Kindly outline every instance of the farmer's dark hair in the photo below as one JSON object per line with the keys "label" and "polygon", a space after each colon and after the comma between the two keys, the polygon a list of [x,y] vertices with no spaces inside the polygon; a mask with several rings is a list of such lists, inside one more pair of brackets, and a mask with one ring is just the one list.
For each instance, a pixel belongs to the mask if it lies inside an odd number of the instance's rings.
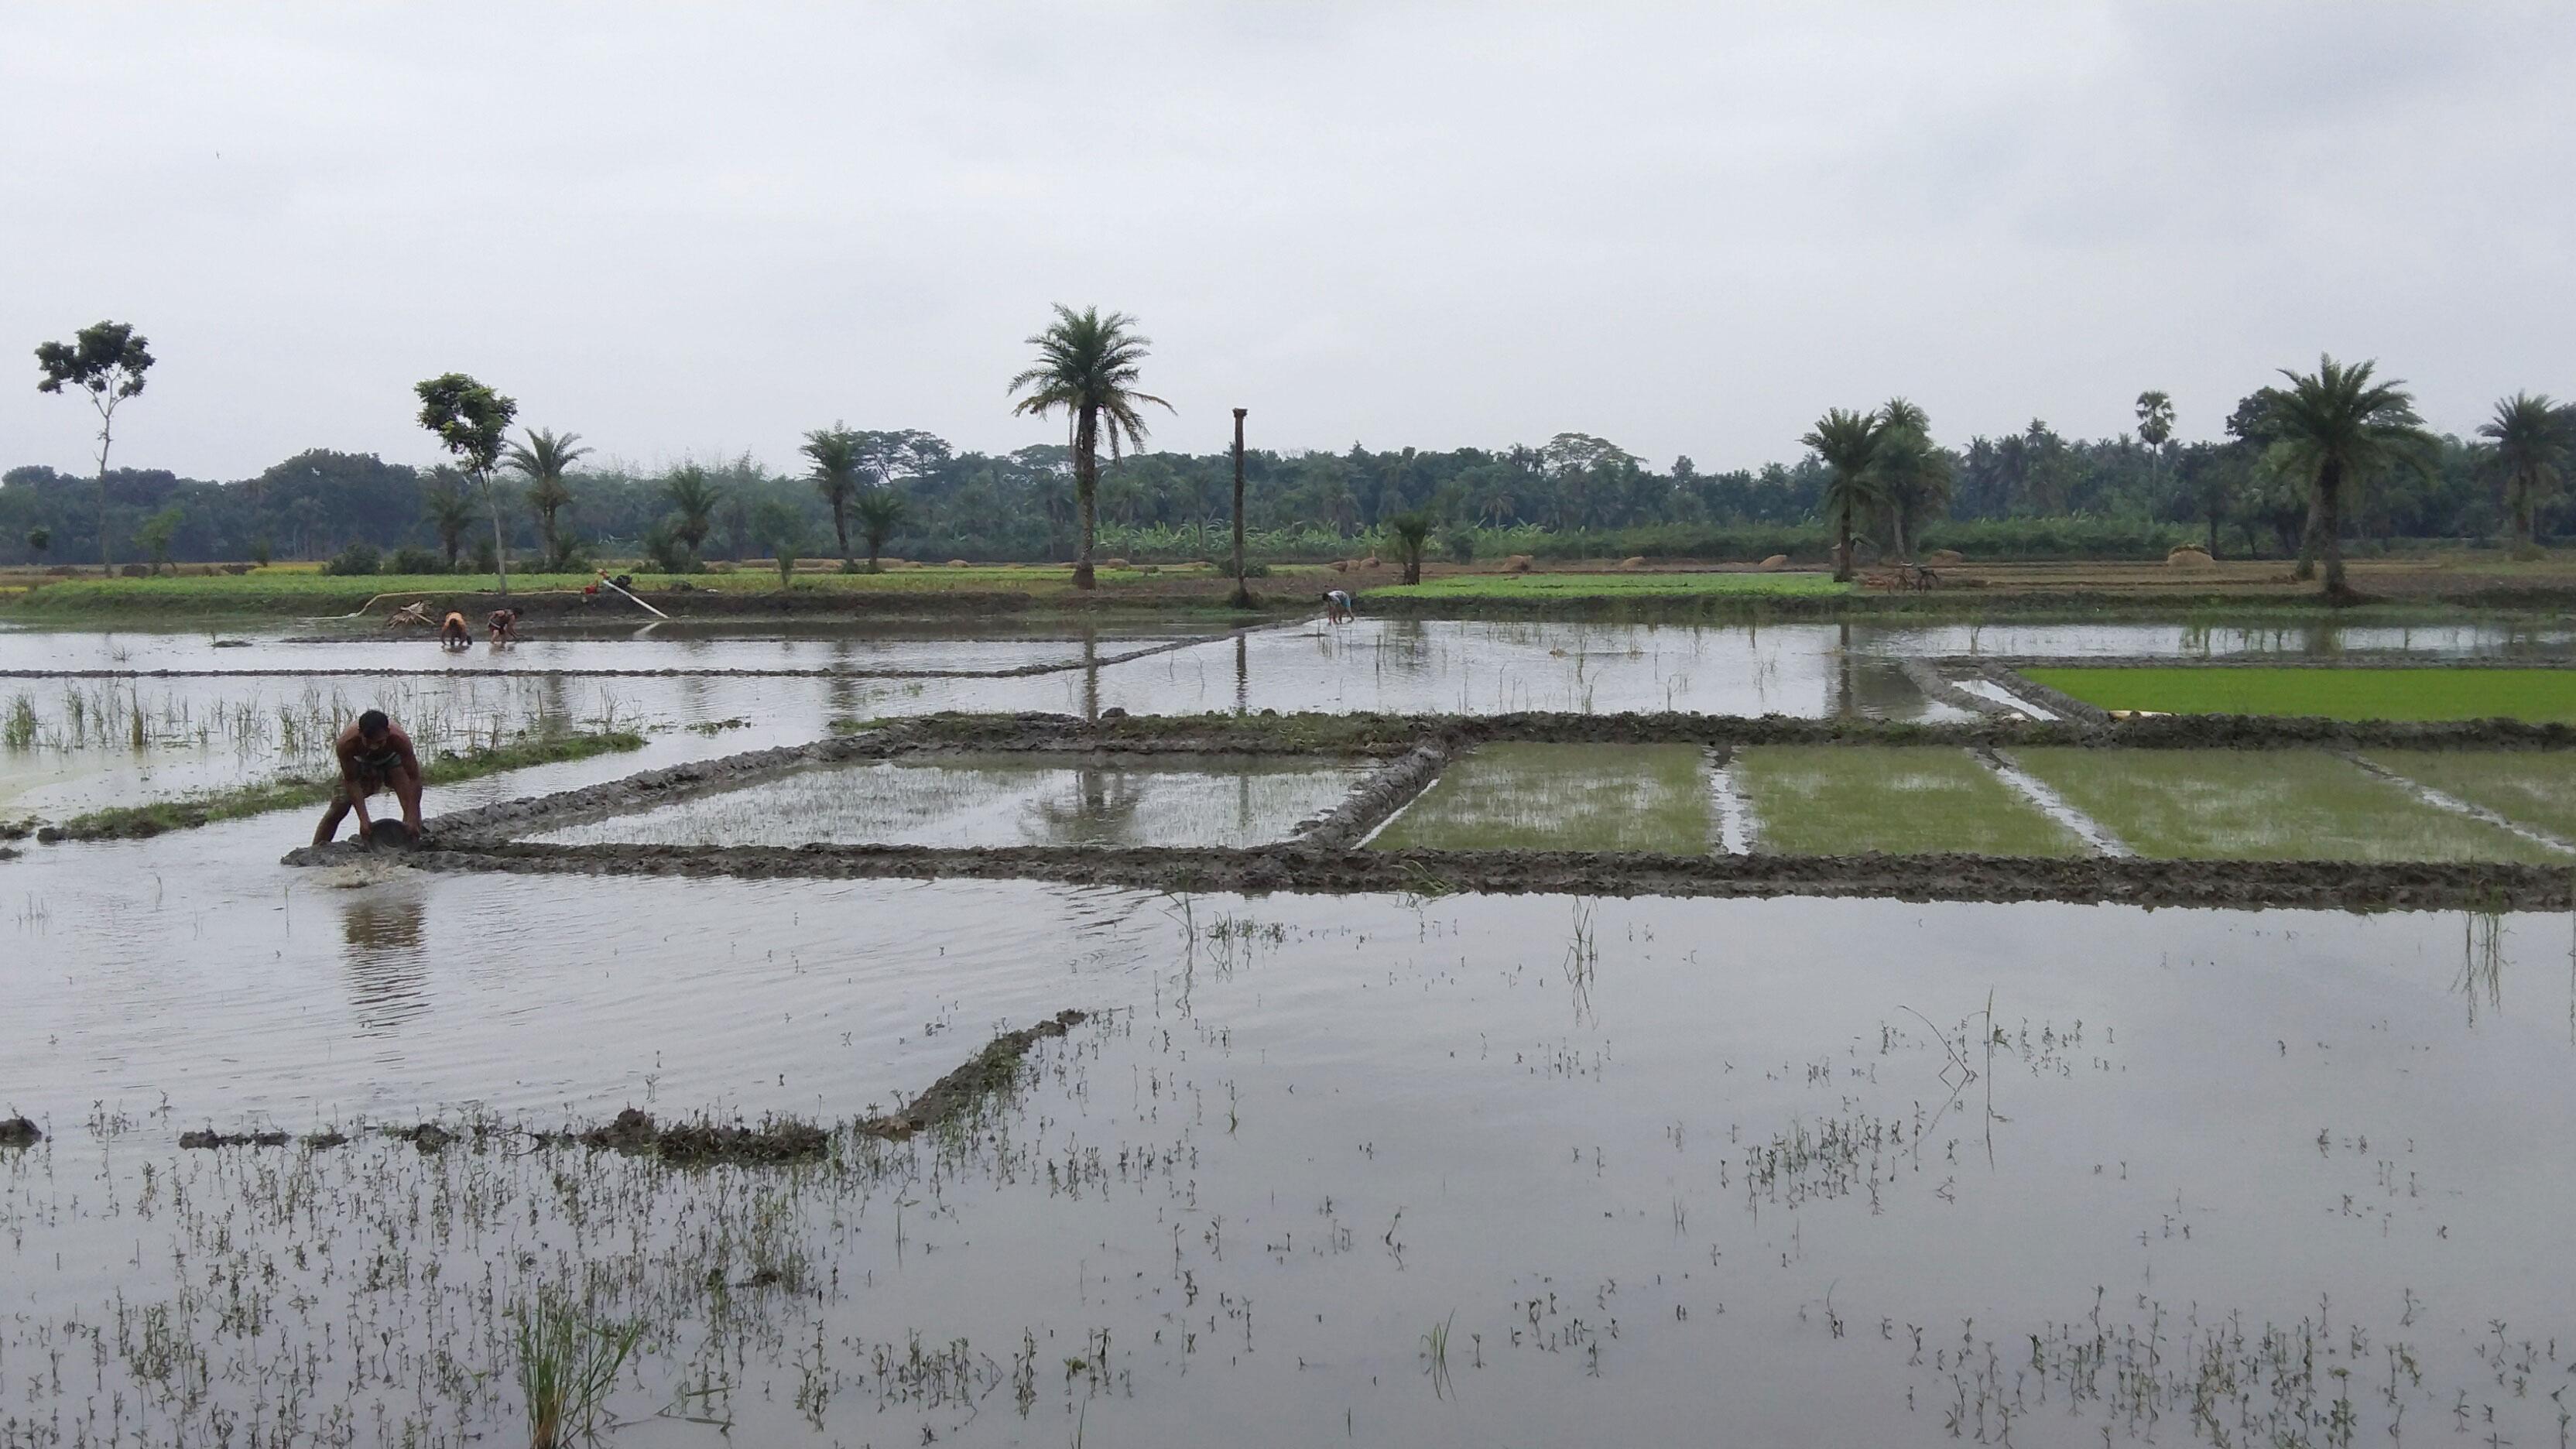
{"label": "farmer's dark hair", "polygon": [[390,726],[389,716],[380,709],[371,709],[364,712],[358,717],[357,726],[362,737],[375,738],[386,734]]}

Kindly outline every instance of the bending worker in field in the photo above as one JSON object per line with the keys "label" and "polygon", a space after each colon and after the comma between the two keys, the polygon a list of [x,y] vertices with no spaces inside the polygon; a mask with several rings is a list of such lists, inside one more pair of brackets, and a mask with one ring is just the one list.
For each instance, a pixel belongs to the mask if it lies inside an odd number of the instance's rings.
{"label": "bending worker in field", "polygon": [[421,770],[411,738],[381,710],[369,709],[339,735],[334,749],[342,776],[313,839],[316,846],[331,843],[344,816],[355,809],[360,843],[371,843],[371,823],[366,799],[380,789],[390,789],[402,808],[404,827],[415,841],[421,830]]}
{"label": "bending worker in field", "polygon": [[440,641],[444,649],[454,650],[470,648],[471,638],[465,617],[461,611],[450,610],[445,616],[440,629]]}
{"label": "bending worker in field", "polygon": [[1323,592],[1322,598],[1326,607],[1326,616],[1328,624],[1340,624],[1352,622],[1356,616],[1352,596],[1346,591],[1338,588]]}

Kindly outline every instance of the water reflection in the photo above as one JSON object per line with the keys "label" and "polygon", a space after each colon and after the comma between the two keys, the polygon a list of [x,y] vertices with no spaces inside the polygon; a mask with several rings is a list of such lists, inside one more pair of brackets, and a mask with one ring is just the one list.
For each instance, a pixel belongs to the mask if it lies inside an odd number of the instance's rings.
{"label": "water reflection", "polygon": [[377,886],[351,893],[342,904],[342,936],[346,947],[344,965],[351,1005],[361,1036],[388,1036],[428,1009],[424,898],[415,890],[396,886]]}

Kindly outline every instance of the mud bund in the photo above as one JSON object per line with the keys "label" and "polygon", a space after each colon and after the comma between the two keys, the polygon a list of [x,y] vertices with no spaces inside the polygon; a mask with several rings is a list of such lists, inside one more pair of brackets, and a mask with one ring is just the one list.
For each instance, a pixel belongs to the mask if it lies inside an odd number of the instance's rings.
{"label": "mud bund", "polygon": [[[602,784],[435,817],[400,864],[429,871],[832,879],[1029,879],[1169,891],[1344,893],[1568,893],[1605,895],[1873,897],[1925,901],[2031,901],[2246,908],[2564,910],[2576,903],[2576,868],[2461,862],[2221,861],[2095,857],[2069,859],[1958,854],[1691,855],[1535,850],[1358,850],[1357,843],[1421,792],[1456,754],[1488,742],[1692,743],[1719,750],[1756,744],[1945,745],[1981,750],[2054,744],[2110,749],[2451,749],[2576,750],[2576,727],[2494,720],[2459,723],[2364,722],[2225,716],[2039,721],[1991,716],[1951,723],[1659,714],[1515,714],[1494,715],[1228,715],[1086,719],[1048,714],[923,716],[864,733],[649,771]],[[1256,754],[1377,758],[1384,762],[1335,809],[1282,843],[1246,848],[838,845],[766,846],[546,845],[522,837],[746,786],[813,765],[970,751],[1089,756]],[[337,844],[291,851],[287,865],[339,864],[359,857],[358,846]]]}

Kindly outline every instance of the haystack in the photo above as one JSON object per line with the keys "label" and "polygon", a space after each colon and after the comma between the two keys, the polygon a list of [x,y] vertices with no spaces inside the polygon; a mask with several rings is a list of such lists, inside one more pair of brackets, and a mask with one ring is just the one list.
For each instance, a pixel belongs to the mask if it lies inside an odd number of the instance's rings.
{"label": "haystack", "polygon": [[1634,570],[1643,569],[1647,562],[1644,556],[1631,556],[1620,561],[1619,567],[1624,570]]}
{"label": "haystack", "polygon": [[2185,544],[2170,550],[2165,561],[2167,567],[2194,569],[2214,567],[2214,561],[2206,548],[2198,544]]}
{"label": "haystack", "polygon": [[1526,573],[1531,570],[1534,556],[1526,554],[1516,554],[1505,557],[1503,568],[1506,573]]}
{"label": "haystack", "polygon": [[1935,567],[1965,564],[1966,560],[1959,551],[1945,548],[1933,551],[1925,561]]}
{"label": "haystack", "polygon": [[1784,554],[1775,554],[1765,558],[1758,563],[1758,568],[1765,571],[1777,571],[1787,568],[1790,559]]}

